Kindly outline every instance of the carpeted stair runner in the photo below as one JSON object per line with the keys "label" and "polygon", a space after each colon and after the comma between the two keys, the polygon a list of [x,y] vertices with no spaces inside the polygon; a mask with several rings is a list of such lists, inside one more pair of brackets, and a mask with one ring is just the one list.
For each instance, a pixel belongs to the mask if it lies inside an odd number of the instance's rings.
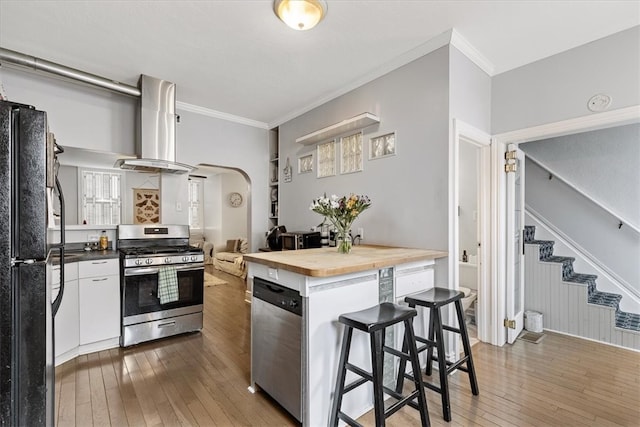
{"label": "carpeted stair runner", "polygon": [[575,259],[571,257],[555,256],[553,254],[554,241],[540,240],[535,240],[535,226],[525,226],[524,237],[525,243],[532,244],[538,244],[540,249],[540,261],[562,263],[562,277],[564,281],[568,282],[584,284],[588,287],[588,303],[595,304],[615,308],[616,312],[616,327],[640,332],[640,314],[621,311],[619,307],[619,303],[622,297],[621,295],[599,291],[596,287],[596,275],[577,273],[573,271],[573,263]]}

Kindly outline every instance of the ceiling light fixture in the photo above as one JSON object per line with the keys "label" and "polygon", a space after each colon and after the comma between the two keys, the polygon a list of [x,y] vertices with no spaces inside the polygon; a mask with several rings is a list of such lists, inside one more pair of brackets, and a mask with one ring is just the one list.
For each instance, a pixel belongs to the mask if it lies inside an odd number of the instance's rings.
{"label": "ceiling light fixture", "polygon": [[321,0],[274,0],[274,12],[286,25],[296,30],[308,30],[316,26],[324,17],[327,11],[327,6],[325,1]]}

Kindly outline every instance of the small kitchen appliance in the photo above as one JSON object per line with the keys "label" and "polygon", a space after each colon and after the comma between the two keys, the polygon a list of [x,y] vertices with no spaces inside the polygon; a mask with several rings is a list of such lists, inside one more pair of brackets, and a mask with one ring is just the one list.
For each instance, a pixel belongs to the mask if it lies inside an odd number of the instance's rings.
{"label": "small kitchen appliance", "polygon": [[282,250],[294,250],[316,248],[321,248],[321,236],[320,232],[311,232],[300,231],[296,232],[281,233],[280,237]]}
{"label": "small kitchen appliance", "polygon": [[[120,254],[121,298],[121,330],[120,345],[124,347],[151,340],[203,329],[204,254],[202,249],[189,245],[189,225],[139,225],[118,225],[117,244]],[[170,284],[177,297],[169,302],[161,302],[163,294],[163,278],[172,276],[177,279]]]}

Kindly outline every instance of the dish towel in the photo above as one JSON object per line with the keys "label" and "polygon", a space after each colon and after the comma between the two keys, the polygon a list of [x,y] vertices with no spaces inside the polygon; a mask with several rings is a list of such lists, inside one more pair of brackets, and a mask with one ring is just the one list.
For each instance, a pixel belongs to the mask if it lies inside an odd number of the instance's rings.
{"label": "dish towel", "polygon": [[161,304],[165,304],[179,300],[179,294],[177,274],[175,267],[171,266],[159,266],[158,281],[158,290],[157,294]]}

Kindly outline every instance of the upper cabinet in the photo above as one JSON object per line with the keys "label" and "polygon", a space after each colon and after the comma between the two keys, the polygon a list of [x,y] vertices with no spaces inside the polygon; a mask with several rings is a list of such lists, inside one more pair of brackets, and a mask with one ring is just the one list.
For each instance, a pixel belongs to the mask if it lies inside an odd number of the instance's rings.
{"label": "upper cabinet", "polygon": [[305,145],[309,145],[324,141],[353,130],[359,130],[380,122],[379,117],[371,113],[366,112],[353,117],[323,128],[302,136],[296,139],[296,142]]}

